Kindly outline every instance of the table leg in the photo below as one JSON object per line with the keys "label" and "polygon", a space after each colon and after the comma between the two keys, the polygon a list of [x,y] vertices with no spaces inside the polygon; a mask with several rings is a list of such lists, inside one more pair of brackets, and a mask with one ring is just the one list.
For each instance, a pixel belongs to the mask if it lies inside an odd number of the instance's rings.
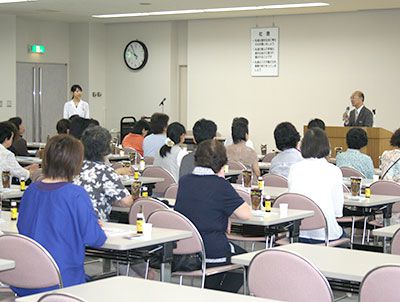
{"label": "table leg", "polygon": [[295,220],[297,221],[293,221],[292,225],[289,229],[289,238],[291,239],[291,243],[294,243],[299,241],[299,237],[300,227],[301,221],[299,220]]}
{"label": "table leg", "polygon": [[173,257],[173,249],[175,246],[175,242],[168,242],[163,244],[163,254],[162,261],[160,269],[160,281],[165,282],[170,282],[171,278],[171,264]]}

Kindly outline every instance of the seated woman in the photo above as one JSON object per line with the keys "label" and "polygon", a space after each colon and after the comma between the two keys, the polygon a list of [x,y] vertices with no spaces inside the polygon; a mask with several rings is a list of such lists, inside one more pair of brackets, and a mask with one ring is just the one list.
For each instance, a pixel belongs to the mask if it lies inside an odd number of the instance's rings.
{"label": "seated woman", "polygon": [[79,176],[74,179],[74,183],[82,187],[88,192],[94,208],[99,218],[106,221],[108,220],[113,205],[124,207],[130,207],[133,202],[132,196],[122,183],[119,177],[112,167],[106,165],[104,159],[110,152],[111,135],[107,129],[99,126],[93,126],[86,129],[83,133],[81,138],[84,148],[84,159],[82,168]]}
{"label": "seated woman", "polygon": [[126,135],[123,140],[122,143],[123,148],[130,148],[134,149],[143,157],[144,153],[143,152],[143,144],[144,138],[150,130],[150,126],[148,122],[144,120],[140,120],[135,123],[133,130],[133,132]]}
{"label": "seated woman", "polygon": [[69,119],[62,119],[58,121],[56,125],[56,129],[58,134],[69,134],[70,129],[70,125],[71,123]]}
{"label": "seated woman", "polygon": [[14,154],[7,149],[12,145],[13,140],[14,132],[13,133],[15,127],[9,122],[2,122],[0,125],[0,171],[10,171],[11,176],[18,178],[24,178],[27,180],[30,176],[32,172],[38,170],[38,164],[33,164],[28,166],[24,168],[20,166],[16,159]]}
{"label": "seated woman", "polygon": [[280,175],[288,178],[289,172],[291,165],[302,160],[301,152],[297,149],[300,139],[300,135],[292,124],[288,122],[284,122],[277,125],[274,131],[274,135],[276,146],[281,152],[274,157],[271,162],[270,173]]}
{"label": "seated woman", "polygon": [[400,183],[400,129],[397,129],[394,133],[391,138],[390,143],[395,149],[384,151],[381,157],[381,179],[394,181]]}
{"label": "seated woman", "polygon": [[249,135],[248,125],[239,121],[233,123],[231,128],[232,136],[234,144],[226,147],[227,156],[229,161],[237,161],[243,163],[247,168],[252,170],[256,177],[260,177],[260,170],[259,170],[257,153],[252,149],[246,145]]}
{"label": "seated woman", "polygon": [[[105,233],[101,228],[87,192],[82,188],[71,183],[73,177],[79,173],[82,164],[83,154],[83,147],[79,141],[68,135],[57,135],[50,139],[45,148],[43,162],[43,171],[45,178],[41,181],[33,183],[28,187],[21,200],[17,225],[19,233],[31,238],[41,244],[55,260],[60,270],[62,281],[64,287],[85,283],[84,259],[86,246],[101,247],[106,239]],[[30,289],[12,288],[20,296],[46,291],[54,288]]]}
{"label": "seated woman", "polygon": [[186,132],[185,128],[181,123],[175,122],[169,125],[167,129],[167,138],[165,144],[161,148],[156,154],[154,162],[154,166],[159,166],[170,172],[174,178],[177,183],[179,179],[179,171],[181,162],[183,157],[188,154],[186,150],[182,149],[180,146],[184,141]]}
{"label": "seated woman", "polygon": [[12,147],[12,152],[17,156],[29,156],[26,140],[22,137],[25,132],[25,128],[20,117],[14,117],[9,119],[9,123],[10,122],[15,126],[17,130],[14,136]]}
{"label": "seated woman", "polygon": [[[180,179],[176,202],[174,209],[189,218],[200,232],[205,246],[207,267],[214,267],[229,264],[232,255],[245,252],[243,249],[229,242],[226,236],[226,232],[229,218],[232,214],[241,219],[246,220],[251,218],[251,211],[249,205],[245,203],[228,181],[224,177],[224,166],[227,162],[226,150],[222,143],[216,140],[206,140],[198,145],[195,155],[195,168],[192,174],[185,175]],[[237,292],[242,285],[243,279],[242,275],[230,272],[220,274],[206,278],[205,288],[217,289],[226,291]]]}
{"label": "seated woman", "polygon": [[[304,160],[294,164],[291,167],[288,180],[289,186],[289,192],[302,194],[310,198],[320,207],[326,218],[328,230],[329,240],[336,240],[344,236],[343,230],[336,221],[336,217],[342,217],[344,199],[342,185],[342,173],[339,168],[329,163],[326,159],[330,151],[330,147],[328,139],[324,131],[318,128],[311,128],[306,133],[302,141],[301,148],[301,152]],[[300,231],[300,242],[309,243],[323,243],[325,239],[325,231],[322,229],[307,231]]]}
{"label": "seated woman", "polygon": [[360,128],[351,128],[347,133],[346,137],[346,141],[348,148],[345,152],[337,153],[336,160],[336,166],[341,167],[351,167],[357,170],[363,174],[367,179],[372,179],[374,174],[374,169],[373,162],[370,156],[367,155],[360,152],[360,149],[364,147],[368,144],[368,139],[366,131]]}

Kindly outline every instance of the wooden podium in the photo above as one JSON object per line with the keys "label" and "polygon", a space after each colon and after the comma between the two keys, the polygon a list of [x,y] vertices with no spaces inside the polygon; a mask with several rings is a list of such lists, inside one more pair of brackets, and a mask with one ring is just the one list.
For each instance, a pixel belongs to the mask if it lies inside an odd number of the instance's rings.
{"label": "wooden podium", "polygon": [[[362,127],[367,132],[368,138],[368,145],[360,150],[371,157],[374,163],[374,167],[379,167],[379,157],[385,150],[389,150],[394,148],[390,145],[390,139],[393,133],[392,132],[382,128],[368,127]],[[331,156],[336,157],[335,147],[342,147],[344,152],[347,148],[346,139],[346,135],[348,131],[351,127],[335,126],[327,126],[325,130],[329,139],[331,147]],[[307,131],[307,126],[304,126],[304,131]]]}

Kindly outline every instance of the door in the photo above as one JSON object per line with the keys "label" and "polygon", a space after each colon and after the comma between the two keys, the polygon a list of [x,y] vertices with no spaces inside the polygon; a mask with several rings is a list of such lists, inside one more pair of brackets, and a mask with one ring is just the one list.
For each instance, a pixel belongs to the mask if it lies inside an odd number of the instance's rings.
{"label": "door", "polygon": [[25,136],[28,141],[36,141],[45,142],[48,135],[54,135],[56,132],[56,123],[62,118],[63,112],[63,107],[68,98],[67,79],[67,64],[45,64],[23,63],[17,63],[17,116],[21,117],[26,127],[26,132]]}

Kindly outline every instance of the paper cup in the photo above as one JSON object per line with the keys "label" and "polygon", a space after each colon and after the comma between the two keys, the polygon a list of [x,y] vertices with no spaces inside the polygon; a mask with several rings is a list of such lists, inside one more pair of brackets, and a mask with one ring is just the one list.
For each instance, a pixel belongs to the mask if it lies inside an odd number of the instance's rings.
{"label": "paper cup", "polygon": [[148,238],[150,238],[152,233],[152,224],[150,223],[144,223],[143,226],[143,235]]}
{"label": "paper cup", "polygon": [[281,203],[279,206],[280,212],[280,216],[284,217],[288,215],[288,204],[286,203]]}

